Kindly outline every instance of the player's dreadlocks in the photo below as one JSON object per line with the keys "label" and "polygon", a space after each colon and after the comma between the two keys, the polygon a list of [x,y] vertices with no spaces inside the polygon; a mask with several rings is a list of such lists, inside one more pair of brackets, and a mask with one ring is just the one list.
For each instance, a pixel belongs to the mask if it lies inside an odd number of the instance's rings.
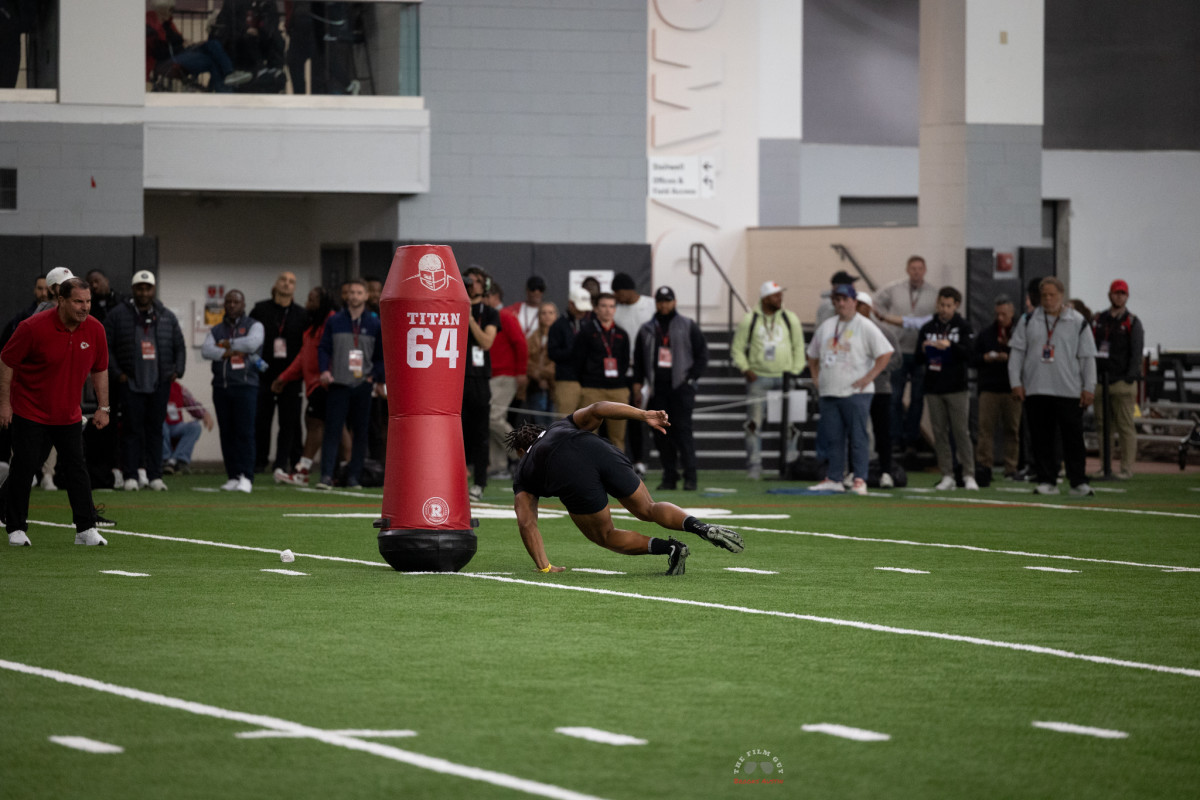
{"label": "player's dreadlocks", "polygon": [[511,451],[526,450],[544,433],[545,429],[536,425],[526,423],[506,434],[504,441],[506,448]]}

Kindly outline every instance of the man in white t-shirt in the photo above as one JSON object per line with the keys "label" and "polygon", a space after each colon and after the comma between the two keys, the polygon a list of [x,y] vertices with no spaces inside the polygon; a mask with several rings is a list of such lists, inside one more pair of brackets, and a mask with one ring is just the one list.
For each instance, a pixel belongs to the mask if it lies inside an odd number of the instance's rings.
{"label": "man in white t-shirt", "polygon": [[857,294],[852,285],[844,284],[834,288],[831,296],[836,314],[817,328],[807,350],[808,365],[819,392],[819,410],[818,437],[823,439],[825,452],[830,457],[826,479],[812,488],[817,491],[843,492],[847,439],[850,445],[851,471],[855,477],[851,489],[855,494],[865,495],[869,453],[867,427],[875,378],[887,367],[894,349],[877,326],[867,318],[857,313]]}

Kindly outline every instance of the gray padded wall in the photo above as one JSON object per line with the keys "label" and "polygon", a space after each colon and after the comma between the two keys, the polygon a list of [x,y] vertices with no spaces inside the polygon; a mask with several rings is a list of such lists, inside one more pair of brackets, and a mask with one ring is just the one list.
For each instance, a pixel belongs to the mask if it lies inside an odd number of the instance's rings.
{"label": "gray padded wall", "polygon": [[422,94],[431,113],[431,192],[402,199],[398,205],[400,238],[422,241],[453,240],[639,242],[645,240],[647,11],[645,0],[446,0],[421,7]]}

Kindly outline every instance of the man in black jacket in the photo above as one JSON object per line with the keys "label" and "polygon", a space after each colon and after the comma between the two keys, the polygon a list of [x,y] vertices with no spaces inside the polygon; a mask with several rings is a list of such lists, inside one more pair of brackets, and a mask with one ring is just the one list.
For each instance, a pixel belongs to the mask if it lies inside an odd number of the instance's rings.
{"label": "man in black jacket", "polygon": [[978,369],[978,389],[979,440],[975,454],[977,464],[989,470],[994,466],[993,450],[996,425],[1000,426],[1003,436],[1003,469],[1006,478],[1015,478],[1018,466],[1021,402],[1013,396],[1008,375],[1008,363],[1015,312],[1014,303],[1004,294],[995,297],[995,320],[975,338],[973,364]]}
{"label": "man in black jacket", "polygon": [[579,375],[573,359],[574,343],[582,325],[592,311],[590,295],[584,288],[576,288],[570,292],[567,311],[552,324],[547,334],[547,355],[555,366],[555,393],[554,400],[556,411],[560,414],[568,414],[581,407]]}
{"label": "man in black jacket", "polygon": [[[615,323],[616,299],[610,292],[597,295],[593,318],[582,324],[574,343],[573,358],[581,386],[580,404],[584,406],[603,401],[622,403],[628,397],[630,386],[628,375],[630,360],[631,340],[629,334]],[[624,452],[625,432],[626,424],[624,418],[609,418],[606,423],[607,437],[619,451]]]}
{"label": "man in black jacket", "polygon": [[938,291],[935,316],[920,329],[914,355],[916,364],[924,367],[924,394],[934,434],[936,455],[942,478],[935,488],[939,490],[951,490],[956,487],[950,437],[953,432],[954,446],[963,470],[965,488],[975,491],[979,489],[975,476],[974,452],[969,430],[970,405],[967,376],[967,368],[971,355],[972,329],[958,311],[961,301],[961,293],[953,287],[945,286]]}
{"label": "man in black jacket", "polygon": [[285,383],[280,393],[271,392],[271,384],[292,362],[300,352],[306,323],[305,309],[294,301],[296,278],[292,272],[284,271],[279,274],[272,290],[272,297],[256,303],[249,316],[263,325],[265,338],[262,355],[268,365],[259,382],[255,420],[256,454],[255,472],[263,472],[269,464],[270,437],[276,404],[279,410],[279,427],[274,462],[275,483],[289,483],[293,463],[300,459],[302,448],[301,417],[302,380]]}
{"label": "man in black jacket", "polygon": [[1119,279],[1112,282],[1109,293],[1110,308],[1096,316],[1092,326],[1098,355],[1097,370],[1108,374],[1107,402],[1104,393],[1104,383],[1097,384],[1095,409],[1097,429],[1103,433],[1105,414],[1111,411],[1108,430],[1118,435],[1121,452],[1121,466],[1118,477],[1124,481],[1132,477],[1137,453],[1137,439],[1133,411],[1136,403],[1138,382],[1141,378],[1144,332],[1141,320],[1126,309],[1129,292],[1128,282]]}
{"label": "man in black jacket", "polygon": [[162,492],[167,488],[162,479],[162,434],[171,383],[184,375],[187,354],[181,329],[175,315],[156,299],[156,278],[149,270],[141,270],[133,276],[132,298],[111,309],[106,317],[105,327],[110,355],[109,367],[110,381],[121,410],[121,467],[124,479],[122,488],[131,492],[143,487]]}

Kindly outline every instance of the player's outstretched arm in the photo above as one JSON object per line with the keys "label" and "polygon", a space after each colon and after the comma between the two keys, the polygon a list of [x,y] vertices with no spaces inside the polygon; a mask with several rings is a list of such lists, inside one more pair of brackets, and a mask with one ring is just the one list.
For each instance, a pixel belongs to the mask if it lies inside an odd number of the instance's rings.
{"label": "player's outstretched arm", "polygon": [[529,493],[522,491],[517,494],[514,499],[514,505],[521,537],[525,547],[539,571],[548,572],[558,572],[565,571],[564,567],[551,565],[544,549],[544,543],[537,524],[537,498]]}
{"label": "player's outstretched arm", "polygon": [[667,412],[660,410],[642,410],[626,404],[608,401],[600,401],[578,410],[574,414],[575,424],[585,430],[596,430],[604,419],[620,419],[642,421],[664,434],[669,424]]}

